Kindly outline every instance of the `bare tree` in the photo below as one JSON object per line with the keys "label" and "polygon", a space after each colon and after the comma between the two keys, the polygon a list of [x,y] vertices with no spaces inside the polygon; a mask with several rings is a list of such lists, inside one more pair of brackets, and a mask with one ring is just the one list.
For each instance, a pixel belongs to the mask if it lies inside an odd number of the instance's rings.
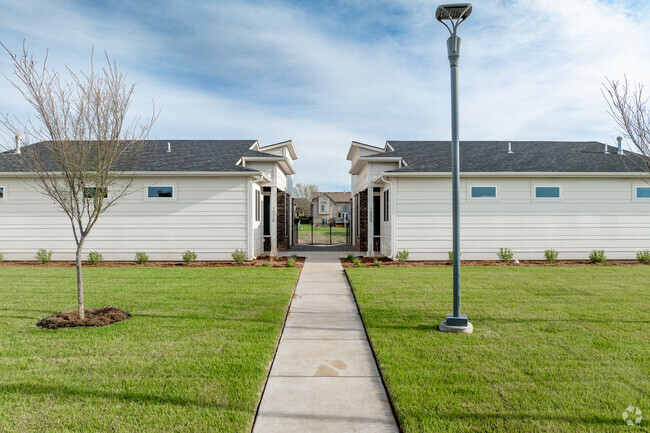
{"label": "bare tree", "polygon": [[24,122],[4,114],[0,120],[5,134],[11,136],[23,134],[28,142],[35,143],[15,150],[16,161],[33,180],[33,185],[38,192],[52,199],[69,218],[76,243],[76,254],[78,313],[81,319],[85,319],[82,265],[82,253],[85,241],[101,215],[130,192],[134,183],[134,174],[139,164],[142,149],[157,116],[155,112],[147,119],[135,118],[128,123],[127,116],[135,85],[127,83],[125,74],[118,72],[117,65],[106,56],[106,66],[96,72],[91,54],[90,71],[77,73],[67,68],[67,81],[47,65],[47,55],[40,66],[23,44],[22,54],[14,54],[5,45],[0,43],[10,56],[13,64],[13,78],[6,77],[31,107],[34,115]]}
{"label": "bare tree", "polygon": [[296,210],[297,214],[301,216],[310,215],[311,211],[310,212],[311,205],[312,195],[319,192],[319,188],[317,185],[309,184],[305,184],[297,183],[294,187],[293,197],[296,205]]}
{"label": "bare tree", "polygon": [[647,108],[648,101],[643,94],[643,84],[630,85],[626,76],[623,82],[607,79],[603,86],[603,94],[608,104],[610,114],[617,124],[620,130],[633,145],[636,153],[640,154],[641,158],[633,158],[636,167],[650,173],[650,114]]}

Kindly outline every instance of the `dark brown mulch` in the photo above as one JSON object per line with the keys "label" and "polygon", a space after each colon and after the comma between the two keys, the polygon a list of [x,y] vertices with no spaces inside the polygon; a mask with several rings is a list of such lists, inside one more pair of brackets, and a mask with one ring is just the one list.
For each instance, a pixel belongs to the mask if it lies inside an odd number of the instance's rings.
{"label": "dark brown mulch", "polygon": [[[501,267],[506,266],[522,267],[541,266],[635,266],[645,266],[635,261],[616,260],[609,260],[604,263],[596,263],[586,260],[559,260],[553,263],[549,263],[544,260],[521,260],[517,265],[513,262],[504,262],[497,260],[461,260],[461,266],[497,266]],[[439,267],[452,266],[452,261],[408,261],[403,264],[385,257],[378,258],[370,257],[359,257],[363,267],[375,267],[374,262],[380,262],[381,267]],[[342,257],[340,260],[344,268],[352,268],[357,266],[352,261]]]}
{"label": "dark brown mulch", "polygon": [[77,311],[61,313],[44,318],[38,321],[36,325],[43,328],[52,329],[76,327],[99,327],[122,321],[132,317],[126,312],[118,308],[112,307],[97,308],[85,309],[85,318],[81,320]]}
{"label": "dark brown mulch", "polygon": [[[119,267],[261,267],[265,263],[269,263],[269,267],[286,267],[289,257],[275,257],[261,256],[252,261],[247,261],[242,264],[238,264],[233,261],[197,261],[191,264],[187,264],[183,262],[169,261],[154,261],[143,264],[138,264],[132,261],[103,261],[96,265],[92,265],[86,262],[82,262],[84,267],[106,267],[110,268]],[[0,263],[0,267],[76,267],[75,261],[53,261],[44,265],[37,261],[5,261]],[[302,268],[306,257],[298,257],[296,261],[296,268]]]}

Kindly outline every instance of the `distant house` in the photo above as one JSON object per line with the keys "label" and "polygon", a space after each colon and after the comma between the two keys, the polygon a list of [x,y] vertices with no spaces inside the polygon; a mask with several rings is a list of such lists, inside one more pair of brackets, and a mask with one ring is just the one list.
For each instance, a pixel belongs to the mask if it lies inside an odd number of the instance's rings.
{"label": "distant house", "polygon": [[[262,147],[254,140],[154,140],[146,142],[140,167],[136,174],[134,191],[102,216],[86,241],[85,251],[97,250],[108,260],[132,260],[136,251],[144,251],[154,260],[179,260],[182,252],[188,250],[196,251],[199,260],[231,260],[232,251],[242,249],[250,259],[267,251],[273,254],[291,245],[293,210],[290,194],[292,176],[295,172],[292,162],[298,158],[293,143],[289,141]],[[49,198],[39,194],[29,185],[33,182],[17,160],[28,153],[0,152],[0,251],[7,260],[33,260],[35,252],[41,248],[53,250],[55,260],[74,260],[75,246],[69,220]]]}
{"label": "distant house", "polygon": [[[515,142],[467,141],[460,144],[461,253],[463,259],[496,259],[499,248],[511,248],[516,259],[543,259],[544,249],[556,249],[562,259],[586,259],[593,249],[604,250],[609,259],[635,259],[635,252],[650,248],[650,183],[640,157],[635,154],[619,154],[619,149],[597,142]],[[388,141],[383,148],[352,141],[347,158],[351,163],[353,204],[352,213],[352,237],[355,248],[367,255],[379,254],[394,258],[399,250],[408,250],[412,260],[425,259],[446,260],[452,247],[451,190],[451,147],[449,141]]]}
{"label": "distant house", "polygon": [[351,192],[319,192],[312,195],[311,208],[311,215],[313,219],[314,225],[327,225],[332,221],[337,225],[344,225],[350,221]]}

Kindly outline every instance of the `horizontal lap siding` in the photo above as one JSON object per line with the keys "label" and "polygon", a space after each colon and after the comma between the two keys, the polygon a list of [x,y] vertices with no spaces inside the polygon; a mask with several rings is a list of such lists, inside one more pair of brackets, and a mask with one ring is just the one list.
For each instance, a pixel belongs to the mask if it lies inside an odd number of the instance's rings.
{"label": "horizontal lap siding", "polygon": [[[105,260],[132,260],[136,251],[145,251],[152,260],[179,260],[184,250],[196,251],[199,260],[228,260],[235,249],[247,249],[246,217],[246,177],[189,178],[136,179],[135,191],[102,215],[88,237],[84,248],[85,252],[96,250],[103,254]],[[6,259],[33,259],[36,250],[43,248],[54,251],[53,260],[66,260],[74,258],[75,245],[69,220],[48,198],[37,194],[22,181],[4,179],[0,183],[6,184],[11,195],[0,205],[0,252],[4,253]],[[146,185],[174,185],[176,198],[172,200],[159,200],[145,199]]]}
{"label": "horizontal lap siding", "polygon": [[[464,179],[461,183],[461,247],[463,259],[496,259],[496,254],[500,247],[511,248],[518,259],[542,259],[544,250],[550,248],[558,250],[562,259],[586,259],[592,249],[604,249],[609,258],[634,259],[637,251],[650,248],[650,202],[632,201],[632,185],[639,183],[628,179],[580,179],[564,178],[544,180],[520,179]],[[409,250],[411,259],[446,259],[452,244],[450,180],[446,179],[411,179],[401,178],[398,183],[396,228],[398,249]],[[562,198],[558,201],[540,201],[532,198],[532,185],[562,185]],[[498,189],[498,200],[468,200],[468,185],[496,185]]]}

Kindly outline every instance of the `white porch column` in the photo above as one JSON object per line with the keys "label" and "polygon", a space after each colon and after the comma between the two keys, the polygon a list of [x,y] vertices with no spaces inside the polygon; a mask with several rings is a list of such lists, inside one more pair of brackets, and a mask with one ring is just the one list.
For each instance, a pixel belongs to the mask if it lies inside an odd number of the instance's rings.
{"label": "white porch column", "polygon": [[271,239],[271,256],[277,256],[278,252],[277,227],[277,187],[273,186],[271,189],[271,194],[270,198],[271,202],[271,225],[270,229]]}
{"label": "white porch column", "polygon": [[255,251],[254,238],[254,228],[253,226],[255,218],[255,191],[253,185],[253,178],[248,178],[247,183],[247,222],[246,226],[247,230],[247,241],[248,259],[251,260],[254,258]]}

